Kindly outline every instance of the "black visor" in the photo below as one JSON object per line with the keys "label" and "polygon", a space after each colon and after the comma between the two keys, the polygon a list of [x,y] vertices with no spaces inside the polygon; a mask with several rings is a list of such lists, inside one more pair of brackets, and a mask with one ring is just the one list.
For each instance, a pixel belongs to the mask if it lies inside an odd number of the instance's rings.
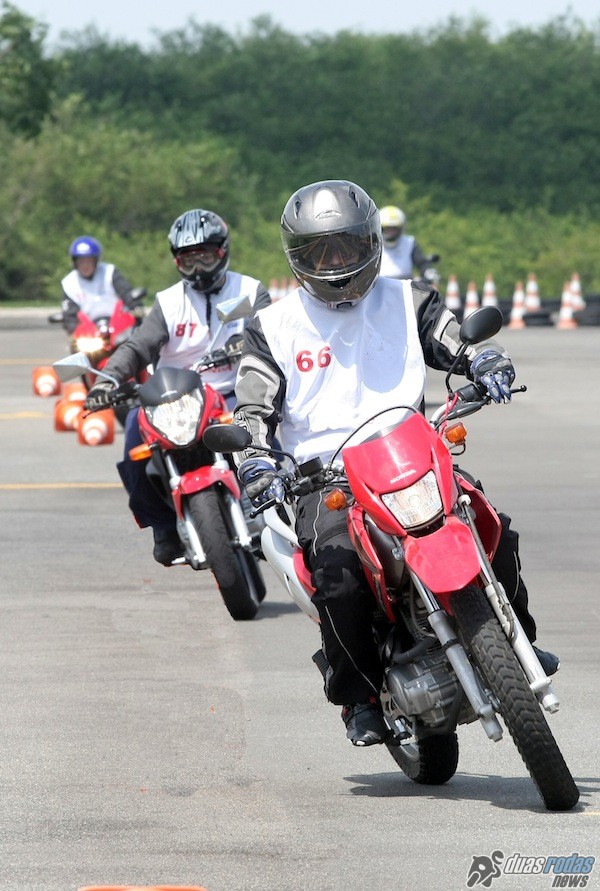
{"label": "black visor", "polygon": [[345,277],[356,272],[372,259],[379,248],[380,230],[376,216],[366,222],[341,232],[313,235],[300,235],[283,232],[282,237],[285,251],[292,268],[301,274],[314,275],[330,278]]}

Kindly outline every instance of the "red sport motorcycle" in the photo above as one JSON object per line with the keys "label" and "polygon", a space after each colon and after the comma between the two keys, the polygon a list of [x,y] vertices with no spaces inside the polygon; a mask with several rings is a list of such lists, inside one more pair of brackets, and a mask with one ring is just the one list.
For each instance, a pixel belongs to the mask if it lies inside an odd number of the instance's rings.
{"label": "red sport motorcycle", "polygon": [[[96,379],[95,370],[103,368],[110,357],[121,344],[130,338],[136,328],[141,324],[142,315],[132,311],[122,300],[118,300],[110,317],[102,317],[94,320],[80,310],[78,314],[78,324],[70,336],[70,348],[73,353],[81,352],[88,356],[92,368],[82,374],[81,378],[87,391],[93,386]],[[141,310],[143,298],[147,295],[146,288],[136,288],[132,293],[132,300]],[[116,407],[115,413],[119,421],[123,423],[131,404],[124,403]],[[49,315],[48,320],[51,324],[62,323],[62,311]],[[148,378],[145,372],[137,378],[140,383]]]}
{"label": "red sport motorcycle", "polygon": [[[113,409],[134,400],[139,407],[139,425],[144,443],[130,451],[132,460],[147,460],[147,473],[161,495],[177,514],[177,530],[185,553],[170,565],[188,565],[197,570],[211,569],[229,614],[236,620],[248,620],[255,616],[266,592],[265,584],[258,564],[260,524],[247,523],[236,473],[224,455],[217,450],[211,450],[202,442],[202,435],[210,425],[231,418],[224,397],[203,380],[202,375],[214,369],[228,367],[239,355],[241,348],[209,352],[197,365],[197,371],[161,366],[142,384],[131,381],[116,386],[109,394]],[[84,353],[76,353],[53,364],[60,380],[68,380],[91,368],[89,357]],[[222,322],[248,315],[249,300],[241,301],[235,300],[217,309]],[[99,369],[98,376],[110,380],[109,375]]]}
{"label": "red sport motorcycle", "polygon": [[[498,716],[502,718],[549,810],[573,809],[580,795],[541,709],[556,712],[559,702],[490,564],[500,539],[501,521],[481,490],[453,463],[453,454],[464,452],[466,432],[460,419],[490,403],[484,390],[473,382],[453,392],[449,380],[469,345],[495,335],[503,321],[496,307],[486,307],[469,316],[460,327],[463,346],[446,379],[448,399],[428,420],[411,406],[398,406],[372,417],[347,439],[324,468],[319,458],[300,465],[288,454],[293,470],[282,472],[286,501],[261,506],[266,525],[262,535],[262,552],[297,604],[316,622],[319,616],[310,599],[314,589],[294,532],[292,506],[295,496],[320,490],[329,509],[347,509],[348,529],[374,597],[372,629],[382,660],[385,678],[379,695],[390,730],[389,752],[406,775],[417,783],[442,784],[454,775],[458,762],[457,726],[479,720],[488,738],[497,742],[504,734]],[[232,425],[211,427],[204,435],[206,446],[226,452],[255,447],[245,429]],[[324,675],[329,665],[321,649],[312,657]]]}

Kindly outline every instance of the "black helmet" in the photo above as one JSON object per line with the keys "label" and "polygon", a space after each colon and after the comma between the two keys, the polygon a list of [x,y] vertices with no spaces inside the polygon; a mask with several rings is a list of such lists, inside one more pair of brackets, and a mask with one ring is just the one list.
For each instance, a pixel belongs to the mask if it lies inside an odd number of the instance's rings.
{"label": "black helmet", "polygon": [[328,180],[305,186],[292,195],[285,206],[281,220],[281,233],[284,249],[291,269],[298,281],[311,297],[334,309],[353,306],[364,298],[373,286],[380,268],[382,247],[381,228],[377,207],[367,193],[354,183],[343,180]]}
{"label": "black helmet", "polygon": [[221,286],[229,265],[229,234],[227,225],[221,217],[211,211],[200,209],[192,209],[179,216],[172,225],[168,237],[169,243],[181,278],[190,282],[198,290],[215,290]]}

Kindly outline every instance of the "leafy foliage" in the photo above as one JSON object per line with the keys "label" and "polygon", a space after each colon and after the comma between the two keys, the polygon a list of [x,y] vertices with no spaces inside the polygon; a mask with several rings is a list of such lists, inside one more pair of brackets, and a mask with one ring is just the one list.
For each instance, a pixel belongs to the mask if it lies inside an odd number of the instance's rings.
{"label": "leafy foliage", "polygon": [[[45,60],[41,51],[45,30],[4,2],[0,28],[0,172],[4,186],[0,196],[0,300],[55,295],[65,268],[67,244],[85,230],[103,240],[106,255],[133,280],[155,290],[174,280],[165,237],[172,219],[188,207],[203,206],[219,211],[232,226],[232,263],[265,280],[290,276],[279,242],[278,217],[287,197],[299,185],[327,177],[355,179],[380,203],[400,203],[424,250],[442,254],[441,272],[456,274],[462,283],[493,273],[500,293],[511,294],[515,280],[535,271],[543,294],[558,297],[565,279],[577,268],[587,289],[600,290],[600,260],[597,256],[600,202],[600,108],[596,99],[600,86],[599,34],[566,15],[537,30],[519,29],[493,41],[485,19],[451,19],[431,31],[380,36],[352,33],[291,35],[263,16],[255,19],[246,32],[234,36],[217,27],[189,22],[185,28],[160,35],[153,49],[107,39],[93,28],[67,35],[53,59]],[[38,264],[31,270],[21,259],[23,250],[35,249]],[[28,82],[46,87],[34,97]]]}

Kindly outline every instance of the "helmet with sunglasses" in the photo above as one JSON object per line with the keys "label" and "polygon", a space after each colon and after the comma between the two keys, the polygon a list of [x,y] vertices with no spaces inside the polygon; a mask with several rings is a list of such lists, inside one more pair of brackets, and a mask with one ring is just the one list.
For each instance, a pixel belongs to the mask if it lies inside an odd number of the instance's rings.
{"label": "helmet with sunglasses", "polygon": [[312,298],[333,309],[347,308],[357,304],[369,293],[378,275],[381,261],[382,241],[379,214],[375,203],[363,189],[351,182],[343,180],[329,180],[315,183],[301,188],[292,195],[285,206],[281,220],[281,235],[284,249],[291,269],[300,284]]}
{"label": "helmet with sunglasses", "polygon": [[202,291],[215,290],[220,287],[225,277],[229,264],[229,233],[227,225],[223,219],[215,213],[204,209],[193,209],[185,212],[174,221],[168,235],[169,242],[180,277],[191,283],[194,288]]}

